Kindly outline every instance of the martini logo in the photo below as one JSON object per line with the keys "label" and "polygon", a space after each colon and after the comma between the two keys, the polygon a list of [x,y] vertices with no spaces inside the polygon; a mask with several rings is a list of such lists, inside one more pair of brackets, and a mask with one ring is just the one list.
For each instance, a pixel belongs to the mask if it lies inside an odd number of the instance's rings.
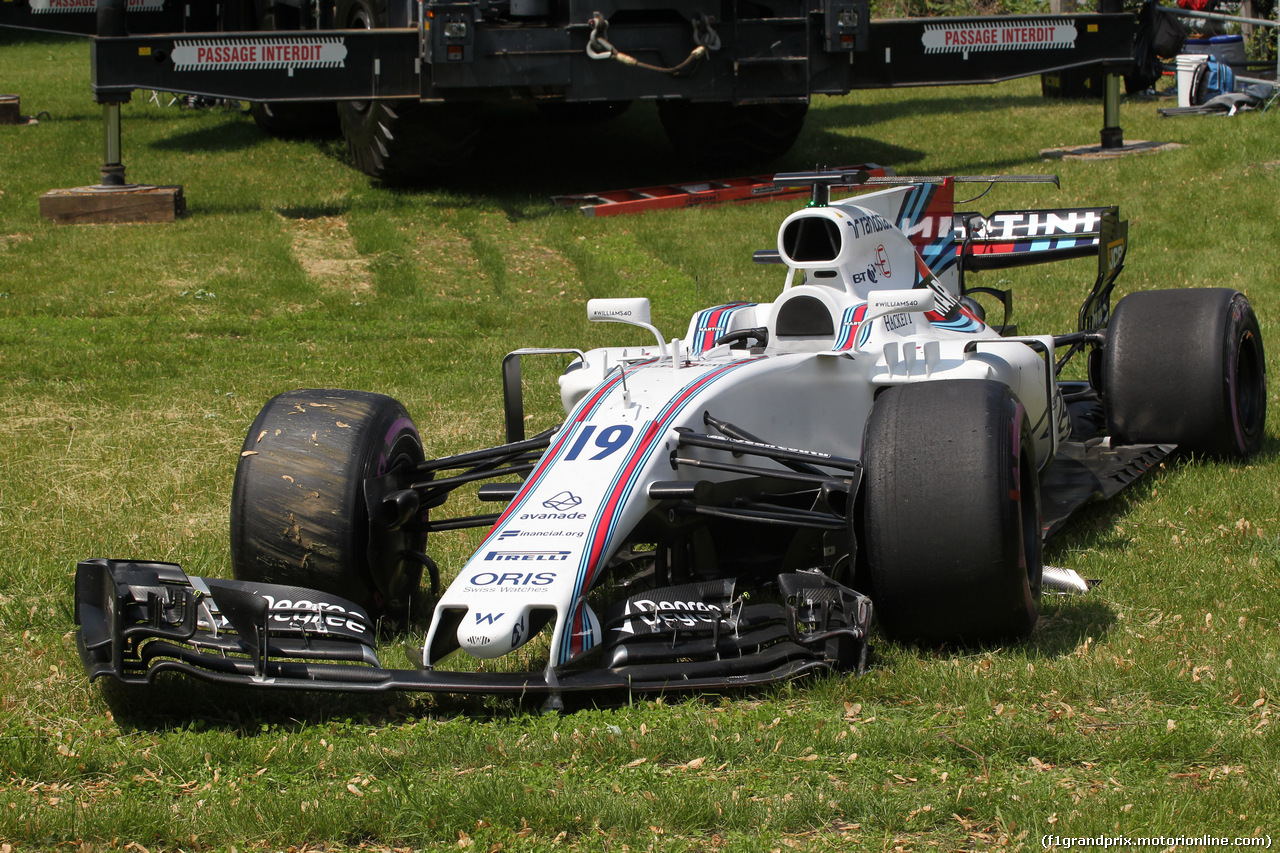
{"label": "martini logo", "polygon": [[241,39],[223,41],[203,40],[176,41],[171,56],[176,71],[227,71],[283,68],[296,69],[345,67],[347,52],[343,39],[334,37],[303,37],[305,38]]}
{"label": "martini logo", "polygon": [[[30,10],[35,14],[64,13],[94,13],[96,8],[96,0],[29,0]],[[152,12],[159,11],[163,8],[164,0],[127,0],[127,12]]]}
{"label": "martini logo", "polygon": [[1019,50],[1032,49],[1065,49],[1075,47],[1077,32],[1074,24],[1048,20],[1008,23],[929,24],[924,27],[922,42],[926,54],[958,52]]}
{"label": "martini logo", "polygon": [[[1086,209],[995,212],[986,218],[973,217],[969,224],[973,237],[981,239],[1004,240],[1016,240],[1076,235],[1091,236],[1098,232],[1105,208]],[[958,241],[963,241],[968,235],[964,223],[958,223],[955,234]]]}

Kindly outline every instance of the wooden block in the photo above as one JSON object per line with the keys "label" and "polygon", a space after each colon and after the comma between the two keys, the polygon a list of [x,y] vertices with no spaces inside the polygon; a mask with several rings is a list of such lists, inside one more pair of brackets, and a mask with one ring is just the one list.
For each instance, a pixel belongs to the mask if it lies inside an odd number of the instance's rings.
{"label": "wooden block", "polygon": [[0,125],[6,125],[17,124],[21,121],[20,110],[20,101],[18,95],[6,95],[0,95]]}
{"label": "wooden block", "polygon": [[39,204],[41,217],[58,224],[147,223],[169,223],[185,213],[185,201],[182,186],[152,186],[137,185],[118,189],[104,189],[93,187],[52,190],[40,197]]}

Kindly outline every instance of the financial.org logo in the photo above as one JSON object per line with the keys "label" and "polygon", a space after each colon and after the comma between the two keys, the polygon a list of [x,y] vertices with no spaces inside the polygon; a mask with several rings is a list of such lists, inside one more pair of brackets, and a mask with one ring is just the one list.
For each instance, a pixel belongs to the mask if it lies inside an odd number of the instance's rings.
{"label": "financial.org logo", "polygon": [[564,512],[580,505],[582,500],[568,491],[563,491],[542,502],[542,507],[559,512]]}

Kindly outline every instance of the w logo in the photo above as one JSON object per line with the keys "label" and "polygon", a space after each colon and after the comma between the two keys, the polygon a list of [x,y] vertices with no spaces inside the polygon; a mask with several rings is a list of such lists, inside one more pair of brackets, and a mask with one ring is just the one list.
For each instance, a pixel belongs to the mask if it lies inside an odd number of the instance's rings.
{"label": "w logo", "polygon": [[475,613],[476,624],[488,624],[492,625],[504,615],[503,613],[492,614],[490,613],[480,614],[482,613]]}

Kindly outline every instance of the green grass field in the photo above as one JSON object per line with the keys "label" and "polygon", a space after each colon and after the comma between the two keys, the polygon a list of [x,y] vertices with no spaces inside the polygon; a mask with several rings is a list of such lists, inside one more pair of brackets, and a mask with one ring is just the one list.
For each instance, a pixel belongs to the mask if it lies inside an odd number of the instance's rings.
{"label": "green grass field", "polygon": [[[1047,547],[1046,560],[1104,582],[1085,598],[1045,600],[1040,626],[1025,645],[965,652],[921,651],[876,640],[875,668],[863,678],[830,677],[745,695],[656,702],[546,716],[507,706],[401,697],[369,702],[321,697],[264,700],[214,690],[170,690],[187,711],[116,718],[82,673],[73,642],[72,579],[75,561],[94,555],[178,560],[193,574],[228,575],[227,510],[238,449],[251,420],[270,395],[296,387],[347,387],[391,393],[409,406],[435,455],[500,441],[499,361],[514,347],[638,342],[637,332],[585,322],[587,297],[648,296],[667,336],[680,334],[694,308],[739,297],[766,301],[781,286],[777,269],[751,265],[750,251],[772,246],[788,201],[594,220],[552,208],[549,195],[699,178],[669,154],[651,108],[641,104],[612,124],[567,127],[515,109],[496,116],[477,162],[430,191],[399,192],[377,187],[347,165],[341,143],[266,139],[241,112],[163,107],[139,92],[124,111],[124,156],[132,181],[184,185],[190,214],[173,225],[54,227],[37,217],[41,192],[96,182],[102,153],[100,109],[91,104],[84,44],[0,34],[0,91],[20,93],[24,113],[48,112],[34,127],[0,127],[0,813],[0,850],[313,850],[382,849],[678,851],[1039,849],[1045,836],[1280,836],[1280,723],[1276,719],[1280,544],[1275,392],[1264,451],[1248,464],[1170,463],[1112,503],[1086,509]],[[1280,349],[1280,113],[1161,120],[1152,101],[1127,101],[1122,116],[1126,138],[1184,143],[1179,151],[1097,162],[1042,161],[1040,148],[1097,142],[1102,105],[1041,99],[1037,80],[987,87],[876,92],[816,100],[805,133],[777,170],[877,161],[905,174],[1059,173],[1063,186],[1001,186],[975,209],[1117,204],[1130,221],[1131,249],[1118,293],[1162,287],[1236,286],[1254,301],[1274,370]],[[1067,332],[1094,272],[1089,261],[989,275],[1014,287],[1022,331]],[[438,536],[431,549],[448,574],[476,540]],[[556,398],[548,392],[533,420],[554,423]]]}

